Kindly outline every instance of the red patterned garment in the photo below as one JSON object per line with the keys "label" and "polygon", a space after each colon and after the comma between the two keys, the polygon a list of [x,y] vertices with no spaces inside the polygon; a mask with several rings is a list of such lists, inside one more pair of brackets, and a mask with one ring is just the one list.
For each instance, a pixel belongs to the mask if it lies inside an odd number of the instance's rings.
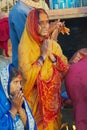
{"label": "red patterned garment", "polygon": [[61,90],[62,76],[62,72],[66,71],[68,68],[68,66],[62,61],[60,57],[57,56],[56,59],[57,57],[57,64],[53,65],[53,73],[51,77],[50,77],[48,81],[44,80],[41,79],[41,75],[39,74],[37,81],[38,90],[38,94],[39,98],[40,107],[43,107],[41,108],[40,109],[43,119],[44,123],[44,127],[46,127],[49,122],[55,119],[60,111],[61,103]]}

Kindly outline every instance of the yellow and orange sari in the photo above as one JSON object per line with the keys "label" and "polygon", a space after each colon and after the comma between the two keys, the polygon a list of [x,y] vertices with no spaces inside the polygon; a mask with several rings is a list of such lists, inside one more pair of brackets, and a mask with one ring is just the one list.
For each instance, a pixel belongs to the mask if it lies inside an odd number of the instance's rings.
{"label": "yellow and orange sari", "polygon": [[[39,65],[38,65],[37,61],[40,56],[40,48],[41,42],[40,38],[37,38],[38,34],[34,35],[37,31],[35,29],[31,29],[35,27],[36,27],[36,23],[38,23],[37,19],[36,22],[30,19],[34,19],[35,21],[35,13],[33,10],[32,13],[30,12],[29,16],[28,16],[25,28],[22,36],[21,41],[19,45],[18,51],[19,57],[19,66],[23,73],[25,80],[24,89],[23,87],[24,95],[29,104],[33,114],[36,121],[37,126],[37,130],[60,130],[61,124],[61,117],[60,113],[61,101],[61,97],[60,95],[61,91],[62,73],[63,72],[65,72],[68,68],[67,62],[67,58],[63,55],[61,48],[55,41],[51,40],[50,39],[50,43],[52,47],[52,53],[56,56],[57,60],[57,63],[54,65],[48,57],[46,58],[42,67]],[[33,34],[32,32],[33,30]]]}

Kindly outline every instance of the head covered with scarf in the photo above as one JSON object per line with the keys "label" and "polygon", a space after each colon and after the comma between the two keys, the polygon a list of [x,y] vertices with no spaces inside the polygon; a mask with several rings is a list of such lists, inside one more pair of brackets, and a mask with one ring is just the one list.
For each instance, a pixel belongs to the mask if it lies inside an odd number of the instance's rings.
{"label": "head covered with scarf", "polygon": [[[5,128],[3,129],[7,130],[7,128],[11,130],[14,130],[13,120],[11,115],[9,111],[11,109],[10,94],[10,84],[14,77],[15,78],[18,76],[22,76],[22,73],[16,68],[11,64],[8,64],[10,65],[1,68],[0,71],[0,81],[1,79],[0,84],[0,94],[2,98],[1,97],[0,108],[0,114],[1,112],[0,121],[0,129],[1,129]],[[36,130],[36,125],[34,120],[30,109],[25,99],[24,98],[24,102],[22,106],[23,106],[26,112],[27,118],[26,126],[27,130],[31,129],[32,128],[34,130]],[[5,122],[5,125],[2,124]]]}
{"label": "head covered with scarf", "polygon": [[[48,15],[44,9],[35,9],[33,10],[29,13],[29,14],[27,18],[27,23],[26,24],[27,26],[28,32],[33,38],[37,43],[41,44],[43,39],[42,38],[41,36],[38,32],[39,19],[41,19],[39,17],[40,13],[43,13],[47,15],[48,18]],[[32,19],[33,19],[33,20],[32,21]]]}
{"label": "head covered with scarf", "polygon": [[[49,43],[52,48],[51,51],[51,53],[55,55],[56,59],[58,59],[56,65],[53,65],[52,61],[50,60],[48,56],[46,58],[42,66],[38,65],[37,60],[38,62],[38,59],[41,55],[41,47],[44,42],[44,39],[47,38],[49,29],[49,21],[47,13],[42,9],[33,9],[29,14],[27,18],[26,25],[23,33],[21,39],[18,50],[19,58],[19,66],[22,72],[26,82],[25,83],[23,88],[24,94],[31,108],[33,114],[36,120],[37,128],[40,130],[46,129],[51,130],[53,130],[53,127],[56,126],[56,128],[60,127],[61,122],[60,121],[60,114],[61,100],[60,93],[62,76],[62,72],[65,72],[67,69],[67,58],[64,56],[60,47],[56,42],[51,39],[46,39],[49,40]],[[58,123],[54,120],[57,119],[57,117],[59,122]],[[41,30],[40,32],[40,28],[41,26]],[[51,125],[51,129],[50,127]]]}

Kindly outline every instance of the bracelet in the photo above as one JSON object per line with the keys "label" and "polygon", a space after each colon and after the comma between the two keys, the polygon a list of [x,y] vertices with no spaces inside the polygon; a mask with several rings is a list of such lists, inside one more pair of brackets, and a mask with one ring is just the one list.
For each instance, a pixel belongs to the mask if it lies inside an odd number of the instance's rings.
{"label": "bracelet", "polygon": [[52,63],[58,62],[57,61],[56,57],[53,61],[52,59]]}
{"label": "bracelet", "polygon": [[39,59],[40,60],[43,62],[44,62],[44,60],[43,56],[40,56]]}
{"label": "bracelet", "polygon": [[15,118],[15,114],[10,110],[9,111],[13,118]]}
{"label": "bracelet", "polygon": [[43,63],[39,61],[37,61],[37,64],[40,66],[42,66]]}
{"label": "bracelet", "polygon": [[38,60],[38,63],[41,67],[43,64],[44,60],[43,56],[40,56]]}

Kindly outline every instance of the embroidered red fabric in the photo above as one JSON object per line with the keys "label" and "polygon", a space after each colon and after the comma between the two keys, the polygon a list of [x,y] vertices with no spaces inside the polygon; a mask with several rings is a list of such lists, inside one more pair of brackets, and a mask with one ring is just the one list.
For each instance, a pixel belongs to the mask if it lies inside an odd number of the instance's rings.
{"label": "embroidered red fabric", "polygon": [[62,61],[60,57],[56,57],[57,59],[57,64],[55,65],[53,65],[53,73],[49,79],[50,80],[45,81],[47,80],[43,80],[42,81],[41,76],[39,73],[37,80],[38,92],[40,107],[40,113],[42,114],[44,125],[45,128],[49,122],[55,119],[60,111],[61,103],[61,90],[62,76],[62,72],[66,71],[68,68],[68,66]]}

